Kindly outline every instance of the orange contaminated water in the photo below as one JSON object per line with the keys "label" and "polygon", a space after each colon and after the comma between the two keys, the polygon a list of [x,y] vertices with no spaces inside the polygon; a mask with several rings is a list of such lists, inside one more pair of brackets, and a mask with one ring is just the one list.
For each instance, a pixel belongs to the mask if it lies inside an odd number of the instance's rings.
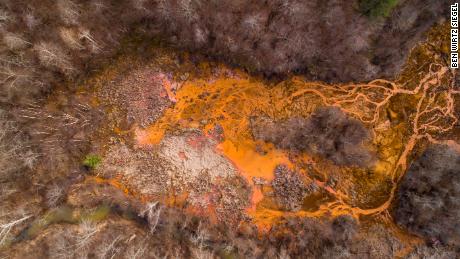
{"label": "orange contaminated water", "polygon": [[[250,116],[264,114],[271,109],[271,92],[260,82],[250,80],[248,76],[241,73],[233,77],[222,77],[216,78],[211,81],[204,79],[189,80],[170,98],[176,101],[174,107],[168,109],[159,121],[146,129],[135,129],[137,143],[142,146],[158,144],[168,130],[179,128],[196,128],[201,130],[206,134],[217,125],[223,128],[224,140],[216,146],[216,150],[228,158],[246,179],[248,183],[252,185],[254,177],[261,177],[268,180],[272,180],[275,167],[281,164],[292,166],[285,151],[279,150],[272,145],[267,143],[254,141],[250,129]],[[252,199],[252,210],[263,197],[262,193],[258,188],[254,188]],[[257,149],[263,150],[263,153],[257,151]]]}
{"label": "orange contaminated water", "polygon": [[[183,129],[198,129],[210,137],[210,133],[218,124],[223,130],[223,141],[216,145],[216,150],[228,159],[253,188],[251,207],[246,211],[260,230],[268,230],[271,226],[282,218],[291,216],[308,217],[337,216],[343,214],[350,214],[359,220],[361,216],[372,215],[379,217],[389,215],[388,210],[395,195],[397,185],[410,163],[410,156],[420,140],[424,139],[434,143],[444,143],[460,151],[460,146],[455,140],[439,139],[435,132],[449,132],[458,121],[454,107],[456,98],[460,93],[447,79],[450,71],[445,67],[437,68],[438,60],[429,63],[422,74],[418,64],[413,70],[420,75],[413,87],[406,83],[407,79],[395,82],[377,79],[367,83],[355,83],[330,85],[320,82],[309,82],[297,77],[269,86],[237,70],[230,71],[222,66],[211,73],[209,64],[200,64],[200,73],[179,83],[165,77],[161,79],[165,92],[164,97],[174,103],[157,122],[144,129],[134,128],[135,141],[141,146],[151,146],[158,145],[166,134]],[[272,144],[254,140],[251,131],[251,117],[267,117],[275,121],[298,116],[308,116],[319,106],[335,106],[362,122],[373,134],[374,139],[390,137],[388,144],[382,144],[378,151],[379,154],[388,153],[387,159],[378,161],[369,171],[388,176],[392,182],[377,182],[391,186],[391,190],[386,200],[364,208],[351,205],[349,194],[345,187],[339,188],[328,186],[322,179],[329,179],[327,170],[320,170],[322,180],[310,179],[329,197],[315,204],[315,208],[293,212],[282,211],[265,205],[269,199],[264,197],[264,192],[252,182],[254,177],[260,177],[269,181],[273,179],[275,167],[281,163],[293,168],[299,166],[299,156],[294,161],[288,151],[275,148]],[[414,109],[405,119],[407,123],[397,128],[390,121],[397,119],[405,109],[395,110],[390,109],[391,98],[402,95],[408,98],[403,100],[414,104]],[[164,203],[175,206],[187,200],[187,192],[169,197]],[[108,180],[93,178],[100,183],[107,183],[123,190],[126,194],[134,194],[116,180]],[[212,206],[205,211],[189,206],[190,212],[215,217]],[[402,236],[398,238],[415,244],[418,240],[410,236]],[[314,161],[308,154],[299,154],[302,159]],[[402,131],[401,135],[385,134],[392,131],[392,126],[394,131]],[[124,134],[132,132],[115,129],[116,134]],[[345,178],[360,182],[365,179]],[[401,250],[401,258],[408,250]],[[415,77],[415,72],[410,72],[410,78]],[[395,227],[394,223],[390,220],[389,227]],[[430,118],[439,118],[435,122]]]}
{"label": "orange contaminated water", "polygon": [[[258,177],[263,178],[269,181],[273,180],[274,176],[274,171],[277,165],[283,164],[291,166],[291,163],[285,153],[266,144],[268,148],[263,155],[255,151],[256,149],[253,141],[248,141],[244,143],[238,143],[237,145],[229,140],[225,140],[224,142],[219,144],[217,148],[231,161],[233,162],[235,166],[246,179],[251,184],[253,177]],[[252,201],[252,205],[251,209],[255,211],[255,207],[263,198],[262,191],[258,188],[253,188]]]}
{"label": "orange contaminated water", "polygon": [[[215,72],[213,76],[194,78],[190,78],[181,84],[168,82],[163,82],[168,90],[168,98],[175,101],[174,105],[165,111],[163,117],[146,129],[135,129],[137,143],[142,146],[159,144],[164,136],[170,131],[185,129],[199,129],[206,135],[218,125],[223,129],[224,141],[217,145],[216,150],[228,158],[253,187],[252,205],[249,212],[264,222],[286,213],[266,208],[256,208],[258,203],[263,199],[263,193],[253,185],[253,177],[262,177],[269,181],[273,179],[275,166],[282,164],[293,167],[286,150],[278,150],[271,144],[254,140],[251,131],[251,117],[266,117],[276,121],[295,116],[307,116],[319,106],[335,106],[359,120],[376,134],[374,129],[388,119],[381,117],[383,110],[393,96],[402,94],[418,98],[419,104],[425,102],[429,105],[438,105],[434,102],[424,99],[428,90],[439,86],[447,70],[443,68],[430,70],[414,89],[407,89],[402,85],[379,79],[363,84],[330,85],[319,82],[307,82],[297,77],[270,87],[240,71],[233,71],[230,76],[224,72]],[[343,192],[335,190],[317,181],[317,185],[335,198],[321,205],[317,211],[300,211],[295,215],[313,216],[351,214],[355,216],[381,213],[389,207],[394,194],[397,182],[406,167],[406,160],[416,141],[427,136],[417,129],[418,125],[426,125],[418,121],[419,114],[428,113],[434,109],[424,104],[425,110],[417,109],[414,124],[414,135],[410,136],[405,149],[398,158],[387,162],[385,173],[393,179],[393,186],[388,200],[374,208],[364,209],[347,204],[349,198]],[[383,167],[379,161],[372,170],[377,171]],[[453,109],[449,109],[449,117]]]}

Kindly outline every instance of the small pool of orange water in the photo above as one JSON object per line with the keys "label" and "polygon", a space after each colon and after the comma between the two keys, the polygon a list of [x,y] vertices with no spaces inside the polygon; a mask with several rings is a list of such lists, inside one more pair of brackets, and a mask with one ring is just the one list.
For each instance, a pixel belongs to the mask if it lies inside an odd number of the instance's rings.
{"label": "small pool of orange water", "polygon": [[[242,175],[246,178],[248,182],[252,184],[254,177],[262,178],[269,181],[273,180],[274,176],[275,167],[281,164],[291,166],[291,163],[285,153],[267,144],[263,155],[256,151],[255,143],[252,141],[248,141],[245,143],[239,143],[236,146],[232,141],[226,140],[218,145],[217,148],[220,151],[232,162]],[[263,199],[262,191],[258,188],[253,188],[252,201],[252,205],[251,210],[255,210],[255,206]]]}

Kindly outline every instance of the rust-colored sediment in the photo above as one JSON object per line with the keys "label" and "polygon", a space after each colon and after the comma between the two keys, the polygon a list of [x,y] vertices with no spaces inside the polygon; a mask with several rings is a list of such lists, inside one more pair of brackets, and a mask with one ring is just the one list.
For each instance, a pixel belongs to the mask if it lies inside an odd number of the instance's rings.
{"label": "rust-colored sediment", "polygon": [[[411,134],[390,173],[394,183],[388,200],[376,208],[364,209],[348,205],[343,196],[330,188],[326,191],[336,196],[336,201],[325,204],[317,212],[298,212],[299,215],[307,214],[313,216],[317,215],[350,213],[356,216],[380,213],[388,208],[393,198],[397,183],[406,169],[408,157],[418,141],[423,138],[435,142],[429,132],[448,132],[455,124],[457,119],[454,115],[453,104],[453,89],[435,95],[434,88],[439,88],[449,69],[438,64],[432,64],[428,72],[414,89],[408,89],[394,82],[383,80],[374,80],[366,84],[330,85],[318,82],[307,82],[297,78],[281,83],[271,88],[241,72],[232,77],[221,74],[209,79],[194,78],[187,81],[176,92],[174,98],[176,102],[157,123],[145,130],[138,130],[136,135],[139,145],[159,144],[166,131],[176,128],[196,128],[206,132],[219,124],[222,128],[226,139],[216,147],[237,167],[251,185],[253,177],[261,177],[272,181],[274,168],[280,164],[292,165],[286,150],[278,150],[268,143],[256,143],[251,134],[249,121],[251,116],[270,116],[275,119],[285,118],[296,115],[292,108],[303,102],[316,99],[321,101],[311,106],[327,105],[339,107],[347,113],[357,118],[370,128],[380,124],[384,118],[380,118],[383,109],[394,95],[402,94],[418,98],[416,112],[413,116]],[[254,208],[263,198],[261,191],[255,188],[252,200]],[[436,125],[436,121],[425,116],[431,113],[440,120],[450,118],[449,124]],[[435,98],[444,98],[448,106],[440,107]],[[261,213],[255,213],[256,216],[267,217],[267,209]]]}
{"label": "rust-colored sediment", "polygon": [[[194,75],[179,83],[170,77],[165,76],[160,79],[165,90],[164,98],[171,100],[175,104],[166,110],[161,118],[147,128],[134,128],[136,143],[140,146],[152,146],[160,144],[165,135],[178,129],[198,129],[212,139],[211,132],[217,127],[222,127],[223,139],[216,147],[216,151],[225,156],[239,171],[253,188],[252,203],[247,212],[261,229],[269,229],[271,225],[282,217],[291,216],[317,217],[350,214],[358,219],[362,216],[371,215],[389,217],[388,209],[394,198],[397,186],[409,165],[412,154],[420,142],[443,143],[460,150],[460,145],[454,139],[446,139],[444,134],[450,132],[457,123],[455,100],[460,94],[453,81],[454,76],[440,56],[429,47],[422,45],[415,49],[408,66],[397,81],[377,79],[367,83],[333,84],[307,81],[297,76],[274,85],[269,85],[240,71],[228,69],[224,66],[213,67],[207,63],[199,65],[205,76]],[[273,179],[275,166],[283,164],[295,169],[301,159],[314,161],[308,154],[299,154],[294,158],[288,151],[275,148],[272,144],[254,140],[251,131],[251,116],[267,117],[275,121],[297,116],[309,116],[318,106],[335,106],[362,122],[373,133],[374,145],[379,155],[385,153],[385,159],[379,159],[369,170],[376,174],[384,175],[392,183],[384,182],[380,184],[391,184],[388,194],[383,202],[367,207],[353,205],[345,187],[332,187],[317,179],[313,179],[316,185],[333,198],[326,200],[312,211],[285,212],[263,205],[264,194],[253,182],[253,177],[260,177],[269,181]],[[411,106],[403,122],[394,122],[405,108],[395,113],[389,106]],[[392,138],[386,144],[376,143],[381,138]],[[394,98],[406,101],[406,104],[394,104]]]}

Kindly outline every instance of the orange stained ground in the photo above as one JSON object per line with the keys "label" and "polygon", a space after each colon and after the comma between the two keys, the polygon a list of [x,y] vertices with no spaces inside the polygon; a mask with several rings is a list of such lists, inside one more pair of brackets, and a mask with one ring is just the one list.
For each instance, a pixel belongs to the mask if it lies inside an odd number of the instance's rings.
{"label": "orange stained ground", "polygon": [[[146,129],[134,128],[137,143],[142,146],[155,145],[159,144],[167,132],[177,129],[192,128],[200,129],[206,134],[217,125],[222,126],[225,140],[217,145],[216,150],[228,158],[251,185],[253,177],[262,177],[270,181],[274,176],[273,171],[277,165],[284,164],[293,167],[286,151],[277,149],[271,144],[253,140],[250,128],[250,116],[266,116],[276,120],[297,116],[306,116],[319,105],[336,106],[358,119],[371,129],[377,129],[386,119],[384,115],[391,98],[398,95],[408,95],[415,104],[415,112],[406,117],[410,120],[407,138],[402,140],[402,147],[395,159],[384,164],[378,164],[371,170],[392,176],[392,190],[386,202],[374,208],[363,209],[349,205],[345,194],[316,180],[316,184],[335,199],[322,202],[314,211],[285,212],[264,205],[262,190],[253,186],[252,206],[248,213],[262,230],[267,229],[280,218],[290,216],[320,217],[326,215],[352,214],[354,216],[379,214],[379,218],[388,214],[387,209],[392,201],[399,181],[410,163],[409,156],[420,139],[425,139],[430,142],[447,144],[460,151],[460,145],[454,140],[437,139],[436,132],[449,132],[459,119],[455,115],[455,97],[460,95],[460,91],[447,81],[449,70],[439,65],[440,61],[435,60],[428,71],[414,88],[408,87],[404,84],[378,79],[365,84],[331,85],[318,82],[307,82],[299,78],[295,78],[270,87],[238,71],[232,71],[230,76],[222,73],[214,77],[190,78],[181,85],[162,77],[162,82],[165,89],[165,97],[175,103],[157,122]],[[137,194],[123,185],[121,179],[104,179],[97,177],[87,177],[87,180],[102,184],[109,184],[143,201],[148,201],[152,199]],[[173,206],[179,204],[187,199],[187,192],[166,198],[165,204]],[[115,133],[122,135],[132,132],[115,128]],[[213,208],[208,208],[206,216],[216,216],[212,212]],[[117,74],[118,69],[112,69],[111,73]],[[204,213],[201,211],[190,211],[195,214]],[[94,98],[93,103],[99,102]],[[192,210],[196,208],[187,207]]]}
{"label": "orange stained ground", "polygon": [[[388,200],[379,206],[369,209],[363,209],[348,205],[344,193],[323,187],[328,192],[337,200],[323,204],[316,212],[303,211],[298,213],[313,216],[329,214],[336,215],[350,212],[354,216],[375,214],[385,211],[390,204],[400,177],[407,167],[407,157],[415,146],[417,140],[424,138],[434,141],[424,129],[429,126],[440,132],[450,130],[458,119],[453,115],[453,95],[458,93],[453,90],[441,94],[439,103],[434,101],[434,97],[427,95],[428,91],[439,87],[448,70],[433,64],[426,75],[422,78],[415,89],[406,89],[404,85],[379,79],[364,84],[330,85],[318,82],[307,82],[299,78],[294,78],[271,87],[238,71],[229,76],[221,66],[219,74],[210,77],[192,78],[184,82],[181,87],[171,88],[172,83],[168,81],[165,87],[171,89],[169,98],[176,101],[174,106],[166,110],[162,118],[145,130],[135,129],[138,145],[156,145],[161,141],[166,132],[177,129],[196,128],[209,135],[218,124],[223,129],[224,141],[217,146],[217,150],[228,158],[248,181],[252,185],[254,176],[272,180],[275,167],[281,163],[293,167],[286,151],[276,149],[271,144],[255,141],[251,133],[251,117],[267,117],[276,120],[297,116],[307,116],[318,106],[322,105],[338,107],[359,120],[372,129],[387,119],[381,117],[382,112],[393,96],[403,94],[419,99],[414,121],[414,134],[410,137],[398,160],[390,165],[386,172],[393,180],[393,187]],[[436,111],[438,106],[448,102],[443,115],[452,123],[436,126],[430,121],[426,123],[419,119],[421,115]],[[256,213],[259,218],[273,217],[283,212],[275,211],[268,212],[266,207],[254,210],[263,197],[259,188],[254,188],[252,200],[252,213]]]}
{"label": "orange stained ground", "polygon": [[[254,141],[251,131],[251,117],[267,117],[276,121],[297,116],[309,116],[317,106],[334,106],[359,120],[371,130],[375,141],[388,135],[382,133],[391,131],[390,115],[386,115],[390,106],[400,107],[398,112],[407,112],[403,103],[392,103],[393,99],[411,104],[407,118],[409,122],[398,128],[404,135],[403,144],[397,134],[390,135],[398,139],[382,145],[375,143],[378,151],[386,154],[387,160],[378,162],[371,170],[375,173],[383,174],[391,180],[391,190],[386,201],[371,208],[362,208],[351,205],[346,193],[318,184],[335,199],[326,201],[315,211],[299,211],[296,215],[312,216],[335,215],[349,213],[356,217],[363,215],[375,215],[387,211],[394,197],[397,185],[407,168],[410,155],[421,140],[436,143],[445,143],[456,147],[460,146],[456,141],[441,138],[440,133],[450,132],[459,120],[455,114],[456,98],[460,93],[455,86],[452,74],[438,54],[429,44],[423,44],[411,52],[411,60],[396,82],[378,79],[365,83],[336,84],[332,85],[320,82],[309,82],[297,77],[270,86],[237,70],[230,70],[222,66],[212,69],[205,63],[198,74],[189,78],[181,84],[164,79],[163,84],[170,100],[176,102],[174,106],[166,110],[162,118],[146,129],[135,129],[138,145],[157,145],[168,131],[190,128],[200,129],[207,135],[218,125],[224,130],[224,141],[215,148],[229,159],[247,180],[252,185],[252,177],[262,177],[268,180],[272,180],[274,168],[281,163],[293,167],[286,151],[276,149],[271,144]],[[259,206],[253,211],[255,220],[260,219],[262,223],[270,222],[282,215],[293,214],[270,209],[264,206]],[[258,188],[254,188],[252,209],[264,197]],[[396,145],[390,143],[400,143]]]}
{"label": "orange stained ground", "polygon": [[127,188],[124,184],[122,184],[120,179],[118,177],[110,179],[106,179],[98,176],[86,176],[85,178],[85,182],[89,183],[93,182],[99,184],[107,184],[112,186],[118,189],[123,191],[124,194],[129,195],[134,195],[134,192],[133,192]]}
{"label": "orange stained ground", "polygon": [[[136,137],[139,145],[154,145],[159,143],[167,130],[171,130],[175,128],[198,128],[207,134],[217,125],[221,126],[224,132],[225,140],[217,146],[216,150],[224,154],[251,184],[253,177],[262,177],[268,180],[272,180],[275,167],[280,164],[291,165],[286,153],[275,148],[271,145],[263,142],[257,143],[253,140],[250,130],[250,116],[268,111],[271,107],[270,91],[260,82],[253,82],[243,73],[234,78],[223,77],[211,82],[201,79],[187,81],[175,94],[174,98],[176,102],[174,106],[166,111],[165,115],[155,124],[145,130],[136,129]],[[257,204],[263,197],[260,189],[254,188],[253,199],[253,205]],[[263,153],[257,151],[256,144]],[[167,82],[166,86],[171,85]]]}

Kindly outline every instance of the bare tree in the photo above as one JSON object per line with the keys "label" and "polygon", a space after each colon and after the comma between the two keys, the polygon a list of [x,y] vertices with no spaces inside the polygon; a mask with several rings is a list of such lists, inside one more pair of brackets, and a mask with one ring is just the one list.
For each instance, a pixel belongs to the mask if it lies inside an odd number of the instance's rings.
{"label": "bare tree", "polygon": [[147,245],[143,242],[138,243],[140,244],[133,244],[129,246],[127,251],[126,252],[126,258],[136,259],[143,258],[144,258],[144,256],[147,251]]}
{"label": "bare tree", "polygon": [[11,33],[9,32],[4,34],[3,39],[4,44],[11,50],[19,50],[24,49],[32,45],[33,44],[25,40],[20,36],[14,33]]}
{"label": "bare tree", "polygon": [[95,236],[99,231],[99,230],[96,223],[92,221],[88,220],[83,220],[79,225],[79,229],[80,233],[74,238],[76,238],[76,242],[74,246],[76,251],[77,250],[86,250],[92,243]]}
{"label": "bare tree", "polygon": [[63,22],[69,25],[74,25],[78,24],[78,20],[80,16],[80,11],[78,5],[73,2],[69,0],[58,0],[57,2],[57,6],[59,13],[59,15]]}
{"label": "bare tree", "polygon": [[32,217],[31,215],[24,215],[23,217],[14,220],[0,225],[0,247],[5,244],[8,241],[9,235],[12,229],[16,226],[24,222],[28,219]]}
{"label": "bare tree", "polygon": [[82,40],[88,42],[90,51],[94,53],[98,53],[102,50],[100,45],[95,39],[90,32],[89,29],[83,28],[80,29],[79,38],[81,42]]}
{"label": "bare tree", "polygon": [[59,34],[64,43],[70,48],[72,49],[79,50],[83,50],[84,48],[79,39],[78,31],[74,28],[63,27],[59,29]]}
{"label": "bare tree", "polygon": [[36,155],[32,151],[27,149],[22,139],[21,134],[19,134],[16,124],[6,118],[6,112],[0,109],[0,166],[2,169],[0,172],[0,180],[4,180],[10,177],[12,173],[24,168],[25,166],[32,167],[35,161]]}
{"label": "bare tree", "polygon": [[33,29],[41,23],[40,19],[31,12],[27,12],[24,16],[23,19],[26,25],[29,30]]}
{"label": "bare tree", "polygon": [[161,210],[162,209],[159,203],[157,202],[153,202],[155,203],[150,203],[146,204],[145,208],[139,213],[139,216],[146,218],[149,224],[150,232],[150,233],[154,233],[159,222]]}
{"label": "bare tree", "polygon": [[11,19],[10,15],[6,10],[0,9],[0,24],[3,23],[5,23]]}
{"label": "bare tree", "polygon": [[49,187],[46,193],[46,202],[49,207],[55,207],[63,198],[65,194],[64,189],[64,187],[55,183]]}
{"label": "bare tree", "polygon": [[69,75],[75,72],[75,69],[72,64],[68,56],[60,46],[54,43],[48,42],[41,42],[34,46],[37,53],[40,63],[44,66],[50,68],[54,68],[67,75]]}
{"label": "bare tree", "polygon": [[123,236],[119,235],[114,238],[114,239],[99,245],[97,251],[98,258],[102,258],[103,259],[108,258],[112,259],[113,258],[119,253],[121,248],[116,245],[121,242]]}

